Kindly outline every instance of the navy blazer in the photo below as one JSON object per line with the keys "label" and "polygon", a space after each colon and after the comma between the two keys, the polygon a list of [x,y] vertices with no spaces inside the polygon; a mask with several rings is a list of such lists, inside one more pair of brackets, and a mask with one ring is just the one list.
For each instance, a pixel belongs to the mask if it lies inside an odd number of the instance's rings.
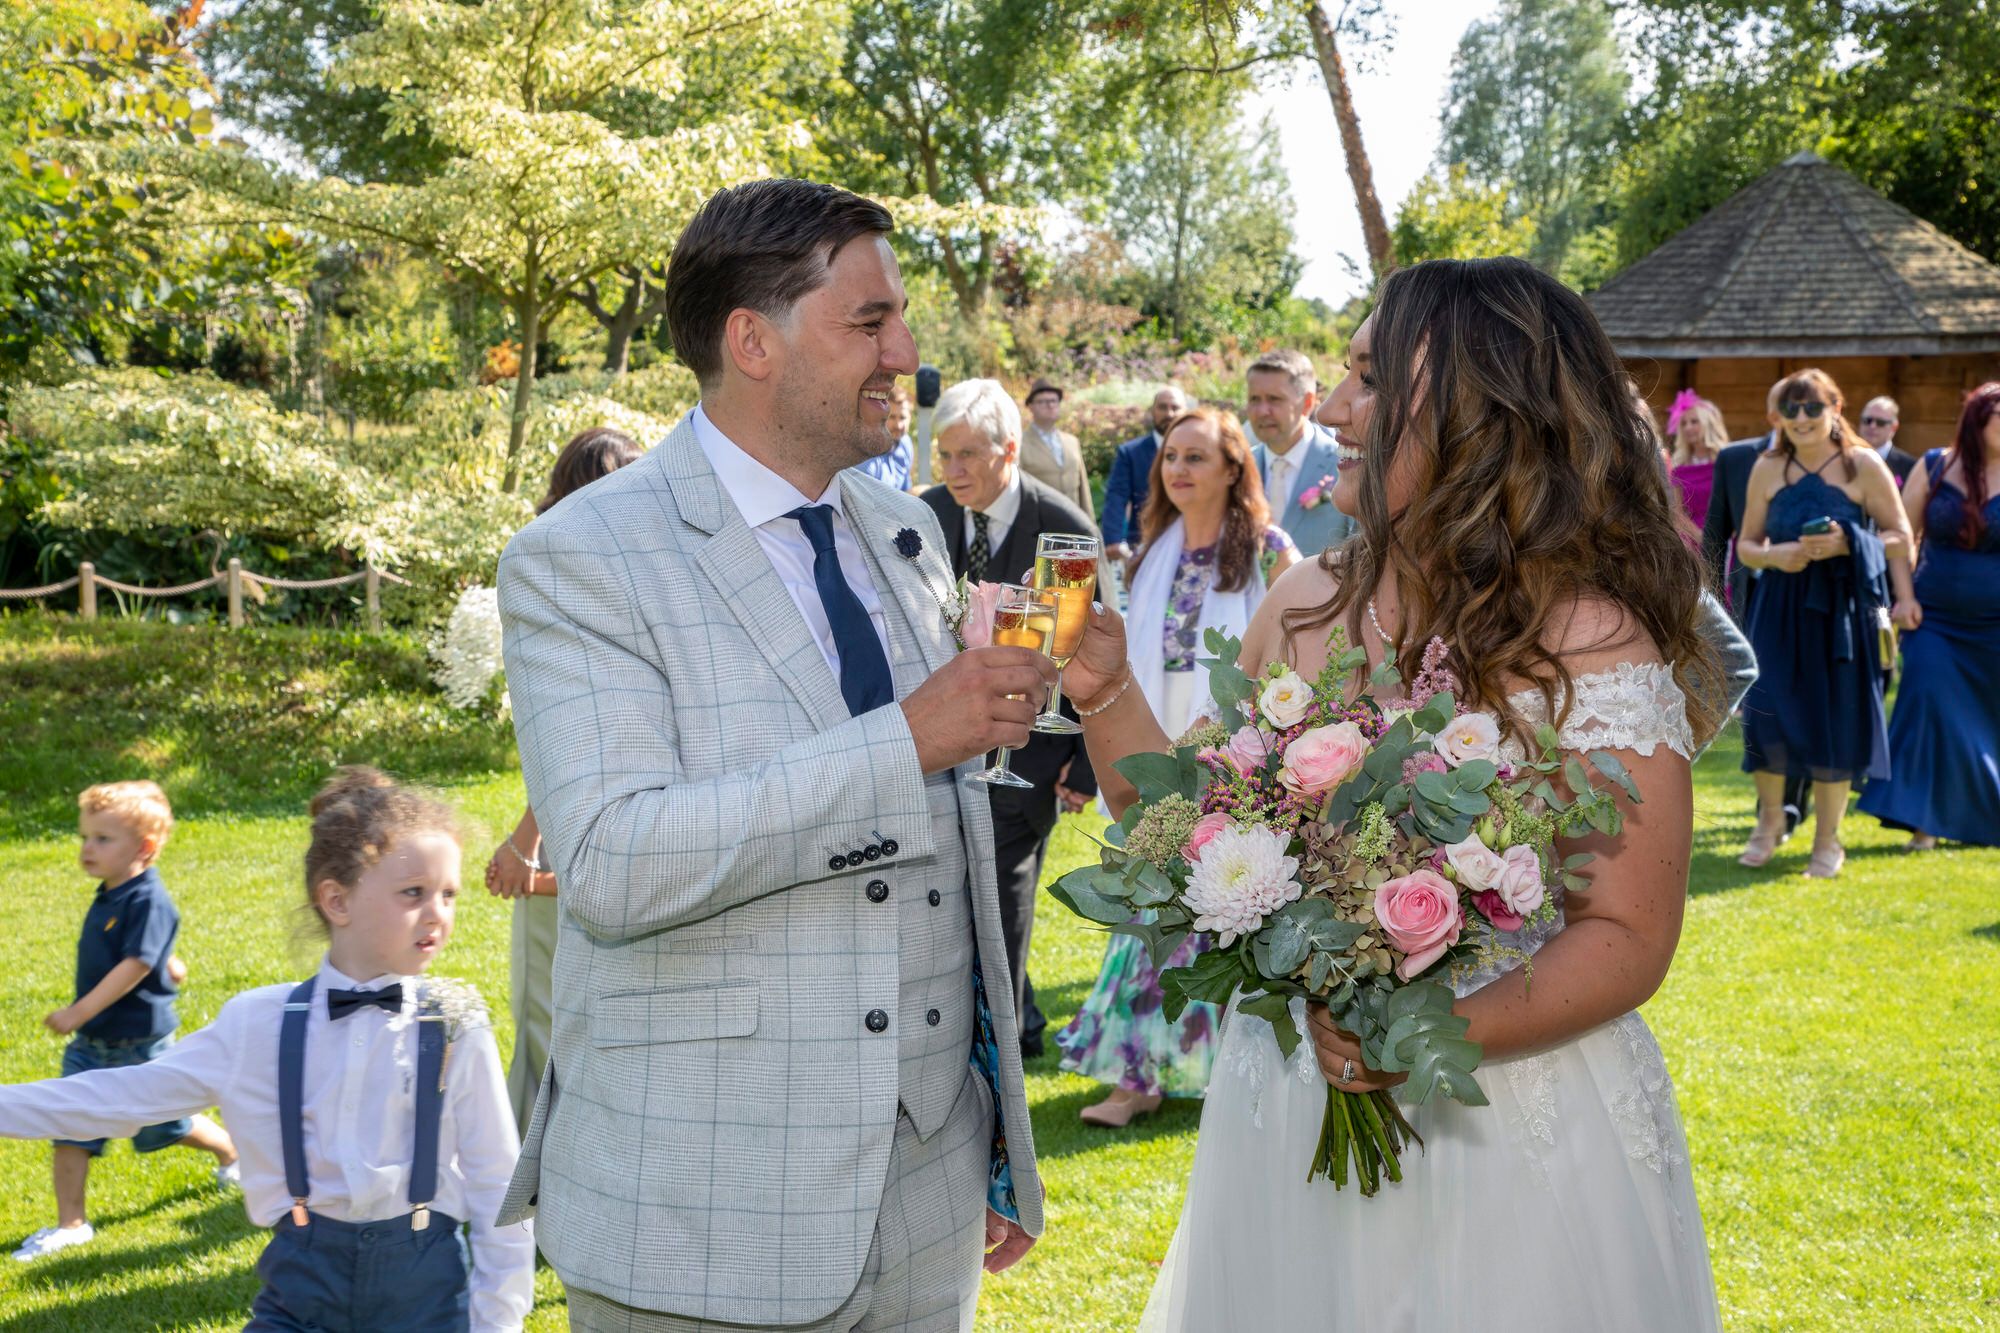
{"label": "navy blazer", "polygon": [[1123,544],[1134,549],[1141,543],[1141,517],[1148,494],[1150,473],[1160,442],[1156,432],[1148,431],[1145,435],[1118,445],[1104,492],[1100,529],[1105,545]]}
{"label": "navy blazer", "polygon": [[1727,444],[1716,456],[1712,495],[1702,531],[1703,554],[1708,564],[1713,588],[1728,590],[1730,611],[1740,625],[1747,614],[1747,600],[1752,573],[1735,558],[1734,546],[1741,531],[1747,503],[1747,482],[1757,459],[1771,442],[1771,434]]}

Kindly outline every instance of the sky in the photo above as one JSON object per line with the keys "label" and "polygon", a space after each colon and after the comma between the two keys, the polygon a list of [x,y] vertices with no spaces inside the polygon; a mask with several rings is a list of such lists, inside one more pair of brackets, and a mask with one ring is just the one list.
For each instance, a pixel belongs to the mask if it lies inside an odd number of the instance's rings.
{"label": "sky", "polygon": [[[1396,0],[1397,30],[1394,45],[1363,74],[1349,73],[1378,197],[1392,225],[1397,206],[1431,166],[1439,136],[1439,119],[1452,56],[1468,24],[1495,11],[1498,0]],[[1287,86],[1269,87],[1258,94],[1251,120],[1271,112],[1279,128],[1281,152],[1295,204],[1296,251],[1307,265],[1296,292],[1339,306],[1366,287],[1342,257],[1352,258],[1356,272],[1366,273],[1366,248],[1327,93],[1316,64],[1302,64]]]}

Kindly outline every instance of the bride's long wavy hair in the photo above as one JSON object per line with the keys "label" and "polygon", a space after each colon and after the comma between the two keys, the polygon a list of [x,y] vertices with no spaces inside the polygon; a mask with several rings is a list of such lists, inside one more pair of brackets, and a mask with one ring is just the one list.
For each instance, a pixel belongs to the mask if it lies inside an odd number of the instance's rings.
{"label": "bride's long wavy hair", "polygon": [[[1722,678],[1716,654],[1697,631],[1705,565],[1680,534],[1680,515],[1655,441],[1634,407],[1623,367],[1583,299],[1520,258],[1428,261],[1386,278],[1374,314],[1371,355],[1377,405],[1366,432],[1356,537],[1320,557],[1337,584],[1329,601],[1285,613],[1286,638],[1343,621],[1353,642],[1386,571],[1394,570],[1405,634],[1397,665],[1411,680],[1433,635],[1451,644],[1466,703],[1489,711],[1525,736],[1529,729],[1507,698],[1525,680],[1541,692],[1551,718],[1567,710],[1574,684],[1550,632],[1580,596],[1609,599],[1675,664],[1696,736],[1706,740],[1720,723],[1715,690]],[[1411,467],[1412,499],[1392,519],[1385,484],[1396,466]]]}

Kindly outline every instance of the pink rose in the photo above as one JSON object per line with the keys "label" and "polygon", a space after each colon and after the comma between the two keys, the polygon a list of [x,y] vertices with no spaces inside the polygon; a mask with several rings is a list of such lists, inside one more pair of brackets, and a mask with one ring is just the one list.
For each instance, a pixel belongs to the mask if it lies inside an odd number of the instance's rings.
{"label": "pink rose", "polygon": [[1221,831],[1233,825],[1229,816],[1220,812],[1213,812],[1201,817],[1194,826],[1183,848],[1183,856],[1192,863],[1200,860],[1201,849]]}
{"label": "pink rose", "polygon": [[1314,508],[1319,504],[1321,497],[1321,489],[1317,486],[1313,486],[1300,493],[1299,500],[1301,508],[1306,509]]}
{"label": "pink rose", "polygon": [[1487,890],[1473,894],[1472,901],[1476,908],[1500,931],[1509,932],[1518,930],[1524,922],[1524,917],[1509,910],[1498,892]]}
{"label": "pink rose", "polygon": [[1406,982],[1429,967],[1459,940],[1463,919],[1454,887],[1439,874],[1421,869],[1383,883],[1376,891],[1373,908],[1376,919],[1398,951],[1406,955],[1395,971]]}
{"label": "pink rose", "polygon": [[994,582],[981,582],[970,587],[967,613],[960,627],[959,636],[967,649],[991,646],[995,614],[1002,591],[1002,585]]}
{"label": "pink rose", "polygon": [[1318,796],[1337,786],[1360,768],[1368,753],[1368,740],[1353,722],[1341,723],[1309,729],[1293,739],[1286,750],[1279,779],[1289,791],[1306,796]]}
{"label": "pink rose", "polygon": [[1506,849],[1502,856],[1504,868],[1492,886],[1510,910],[1524,916],[1540,908],[1545,896],[1540,860],[1534,848],[1523,845],[1516,845]]}
{"label": "pink rose", "polygon": [[1447,860],[1460,884],[1475,892],[1493,889],[1507,866],[1501,855],[1492,851],[1474,833],[1458,843],[1447,845],[1444,849]]}
{"label": "pink rose", "polygon": [[1500,738],[1498,727],[1494,720],[1485,713],[1471,712],[1458,715],[1436,739],[1434,749],[1453,769],[1474,759],[1494,759],[1498,753]]}
{"label": "pink rose", "polygon": [[1269,757],[1271,746],[1270,737],[1254,726],[1246,725],[1235,732],[1222,751],[1238,771],[1247,776],[1259,772]]}

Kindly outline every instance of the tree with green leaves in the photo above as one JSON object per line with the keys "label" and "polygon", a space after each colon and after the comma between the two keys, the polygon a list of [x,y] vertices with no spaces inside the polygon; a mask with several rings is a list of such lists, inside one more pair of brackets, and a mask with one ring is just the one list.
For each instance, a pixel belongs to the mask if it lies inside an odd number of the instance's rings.
{"label": "tree with green leaves", "polygon": [[405,246],[438,262],[502,300],[513,313],[520,351],[503,489],[518,487],[528,431],[538,344],[549,319],[591,283],[626,266],[656,263],[686,220],[715,189],[762,174],[807,133],[800,123],[747,92],[734,107],[661,133],[627,133],[634,103],[673,101],[689,86],[691,69],[715,47],[726,51],[752,39],[823,51],[838,37],[836,0],[808,0],[775,8],[758,0],[491,0],[476,6],[449,0],[382,0],[379,25],[346,40],[331,69],[341,86],[382,91],[392,132],[419,131],[443,153],[438,166],[411,183],[358,185],[335,177],[301,175],[243,154],[182,159],[207,188],[232,200],[237,218],[276,217],[335,237]]}
{"label": "tree with green leaves", "polygon": [[147,320],[186,296],[177,283],[188,251],[200,244],[174,227],[176,191],[116,161],[116,150],[135,144],[198,144],[212,129],[211,112],[195,103],[206,87],[187,45],[200,8],[196,3],[162,19],[134,0],[0,0],[0,361],[17,367],[48,343],[88,356],[104,337]]}
{"label": "tree with green leaves", "polygon": [[1045,205],[1071,203],[1084,207],[1101,193],[1108,169],[1128,147],[1129,110],[1104,96],[1129,53],[1115,33],[1118,5],[1112,0],[873,0],[853,6],[842,79],[824,90],[822,146],[836,180],[877,195],[925,200],[920,208],[896,210],[903,239],[944,272],[962,315],[973,318],[986,306],[1009,234],[1033,230]]}
{"label": "tree with green leaves", "polygon": [[1625,0],[1650,89],[1635,110],[1632,136],[1617,168],[1618,254],[1625,263],[1637,258],[1794,152],[1812,148],[1981,254],[2000,257],[2000,4],[1992,0],[1881,0],[1833,5],[1810,0]]}
{"label": "tree with green leaves", "polygon": [[1109,224],[1141,279],[1143,312],[1160,320],[1179,343],[1205,343],[1225,331],[1230,310],[1268,306],[1289,294],[1303,268],[1293,251],[1292,205],[1271,122],[1247,130],[1235,113],[1236,91],[1225,86],[1187,85],[1182,98],[1158,103],[1139,125],[1135,153],[1114,171],[1107,201]]}
{"label": "tree with green leaves", "polygon": [[1394,250],[1403,263],[1412,264],[1435,258],[1474,258],[1530,254],[1536,246],[1535,219],[1517,212],[1504,185],[1481,185],[1472,181],[1465,165],[1454,163],[1441,176],[1435,171],[1420,180],[1399,208],[1393,233]]}
{"label": "tree with green leaves", "polygon": [[1479,191],[1503,191],[1509,220],[1526,220],[1536,243],[1531,258],[1551,272],[1561,272],[1571,240],[1594,221],[1607,187],[1627,107],[1630,79],[1609,0],[1504,0],[1493,15],[1469,25],[1453,57],[1439,152],[1442,163],[1462,167],[1466,184]]}

